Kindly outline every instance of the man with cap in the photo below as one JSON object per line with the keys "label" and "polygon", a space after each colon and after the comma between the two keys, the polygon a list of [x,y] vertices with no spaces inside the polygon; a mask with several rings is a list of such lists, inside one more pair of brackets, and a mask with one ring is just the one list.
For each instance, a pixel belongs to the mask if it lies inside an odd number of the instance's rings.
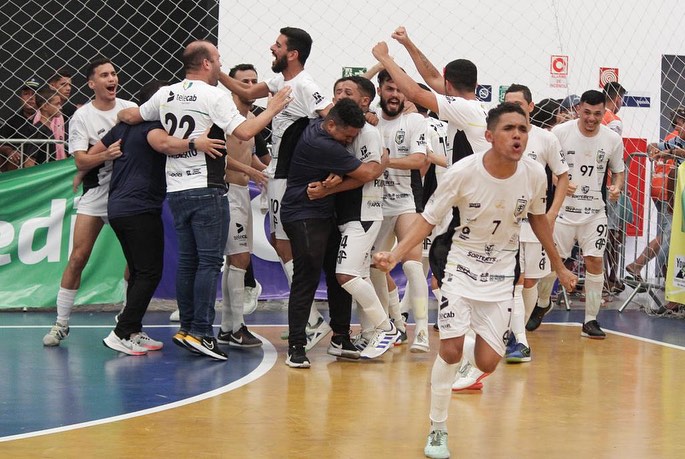
{"label": "man with cap", "polygon": [[[0,138],[7,139],[24,139],[32,137],[35,132],[32,121],[36,114],[37,110],[35,99],[35,94],[40,84],[35,78],[31,78],[23,83],[17,93],[21,104],[18,112],[7,120],[0,130]],[[0,147],[4,156],[16,158],[19,167],[25,167],[36,164],[26,156],[22,162],[20,158],[17,145],[7,144]],[[0,166],[2,166],[4,161],[0,160]]]}
{"label": "man with cap", "polygon": [[558,114],[558,124],[577,118],[577,107],[580,103],[580,97],[575,94],[571,94],[563,99],[561,102],[560,107]]}

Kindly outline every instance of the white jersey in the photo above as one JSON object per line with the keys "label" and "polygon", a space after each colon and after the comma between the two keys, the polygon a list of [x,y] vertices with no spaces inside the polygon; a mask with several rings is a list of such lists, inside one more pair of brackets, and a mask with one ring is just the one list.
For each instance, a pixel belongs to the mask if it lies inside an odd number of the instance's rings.
{"label": "white jersey", "polygon": [[[543,167],[547,166],[555,177],[569,171],[568,166],[562,154],[561,147],[556,136],[547,130],[532,125],[528,135],[528,140],[526,149],[524,153],[524,157],[534,160],[540,163]],[[522,227],[520,240],[523,242],[539,242],[528,222],[525,218]]]}
{"label": "white jersey", "polygon": [[485,140],[486,120],[487,114],[481,103],[476,100],[468,100],[461,97],[448,96],[440,94],[435,94],[440,118],[448,122],[448,135],[452,148],[452,154],[448,158],[448,166],[472,153],[487,151],[491,145]]}
{"label": "white jersey", "polygon": [[[379,178],[368,182],[359,188],[343,192],[336,195],[336,211],[338,224],[343,224],[352,221],[383,221],[383,211],[382,207],[383,197],[383,181]],[[369,162],[374,161],[380,163],[383,146],[380,133],[377,128],[367,122],[352,143],[347,146],[347,150],[363,162]]]}
{"label": "white jersey", "polygon": [[[69,123],[69,152],[72,156],[76,151],[86,151],[95,144],[110,130],[117,124],[117,115],[120,110],[137,106],[135,103],[117,98],[113,109],[102,111],[94,107],[92,101],[76,110]],[[99,186],[109,184],[112,170],[112,161],[107,161],[101,165],[89,171],[83,181],[84,191]]]}
{"label": "white jersey", "polygon": [[[381,133],[384,147],[389,149],[389,159],[401,159],[416,153],[426,154],[426,120],[422,115],[415,113],[406,114],[404,113],[392,120],[387,120],[380,116],[378,127]],[[383,216],[391,216],[420,211],[421,205],[421,178],[419,170],[411,170],[388,168],[383,173],[384,190],[383,195]]]}
{"label": "white jersey", "polygon": [[[140,115],[147,121],[160,120],[170,135],[182,139],[199,137],[209,128],[216,126],[215,131],[210,133],[211,137],[223,139],[232,133],[234,129],[246,120],[238,111],[229,93],[223,90],[199,80],[186,80],[158,90],[151,99],[140,107]],[[167,191],[174,192],[191,189],[212,187],[225,188],[224,172],[225,168],[225,158],[221,157],[215,159],[197,150],[191,150],[178,155],[167,156],[166,169]]]}
{"label": "white jersey", "polygon": [[454,206],[459,210],[459,224],[454,234],[445,269],[445,279],[451,278],[463,297],[485,301],[499,301],[512,299],[521,220],[529,214],[544,214],[546,210],[546,175],[541,165],[533,161],[523,160],[518,162],[516,172],[507,179],[495,179],[484,169],[483,160],[485,152],[480,152],[463,159],[446,170],[441,183],[427,204],[423,216],[428,223],[438,225]]}
{"label": "white jersey", "polygon": [[325,109],[331,102],[323,97],[319,87],[308,72],[302,71],[290,80],[286,81],[281,73],[266,81],[265,81],[270,92],[275,93],[288,85],[291,89],[291,95],[292,99],[284,109],[274,117],[271,123],[272,127],[272,160],[267,168],[266,173],[273,177],[278,161],[280,143],[284,133],[289,126],[302,117],[313,119],[318,117],[317,111]]}
{"label": "white jersey", "polygon": [[605,204],[602,195],[602,191],[607,169],[614,173],[624,172],[623,151],[623,144],[620,136],[605,126],[599,125],[599,131],[592,137],[586,137],[580,131],[578,126],[579,120],[573,120],[554,127],[551,132],[558,137],[569,171],[569,181],[577,185],[575,194],[566,197],[558,216],[558,221],[567,224],[579,226],[599,218],[606,217]]}
{"label": "white jersey", "polygon": [[426,117],[427,125],[427,148],[436,155],[444,156],[446,158],[450,158],[452,154],[452,139],[449,138],[448,131],[448,123],[445,121],[430,117]]}

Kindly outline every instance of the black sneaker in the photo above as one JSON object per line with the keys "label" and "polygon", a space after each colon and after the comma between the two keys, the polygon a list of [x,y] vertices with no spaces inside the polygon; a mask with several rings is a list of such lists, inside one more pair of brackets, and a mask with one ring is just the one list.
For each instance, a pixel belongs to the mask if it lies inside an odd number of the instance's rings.
{"label": "black sneaker", "polygon": [[305,351],[304,346],[292,346],[288,349],[287,356],[285,363],[290,367],[293,368],[310,368],[311,364],[307,356]]}
{"label": "black sneaker", "polygon": [[215,359],[225,361],[229,357],[219,347],[217,340],[212,336],[196,337],[188,333],[184,338],[184,343],[188,346],[198,351],[203,354]]}
{"label": "black sneaker", "polygon": [[582,329],[581,336],[593,339],[606,339],[606,334],[601,329],[597,320],[593,320],[583,324]]}
{"label": "black sneaker", "polygon": [[553,307],[551,300],[549,306],[545,308],[542,308],[536,305],[526,325],[526,330],[531,332],[536,330],[541,324],[544,317]]}
{"label": "black sneaker", "polygon": [[334,356],[352,359],[360,359],[360,351],[355,347],[350,338],[349,334],[334,334],[328,348],[327,353]]}
{"label": "black sneaker", "polygon": [[241,327],[237,332],[225,332],[222,330],[218,333],[217,340],[220,344],[227,344],[232,347],[245,348],[259,347],[263,344],[261,340],[254,336],[243,323]]}

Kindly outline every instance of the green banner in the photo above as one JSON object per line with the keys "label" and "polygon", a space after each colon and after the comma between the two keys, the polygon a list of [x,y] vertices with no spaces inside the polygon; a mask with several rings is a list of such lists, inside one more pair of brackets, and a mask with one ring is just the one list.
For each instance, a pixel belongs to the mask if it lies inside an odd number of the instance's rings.
{"label": "green banner", "polygon": [[[73,201],[82,195],[72,191],[72,180],[76,170],[73,158],[24,169],[0,174],[0,308],[41,307],[54,307],[62,273],[67,264],[72,242],[72,231],[77,217]],[[82,282],[76,298],[76,304],[98,304],[120,302],[123,298],[123,274],[125,262],[119,242],[109,226],[105,225],[96,243],[90,259],[82,276]]]}

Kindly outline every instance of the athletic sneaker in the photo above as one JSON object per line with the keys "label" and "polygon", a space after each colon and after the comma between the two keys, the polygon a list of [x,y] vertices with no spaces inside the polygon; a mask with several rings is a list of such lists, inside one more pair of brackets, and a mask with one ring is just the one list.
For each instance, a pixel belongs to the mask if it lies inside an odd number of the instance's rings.
{"label": "athletic sneaker", "polygon": [[258,299],[261,294],[262,290],[262,285],[255,279],[256,287],[244,287],[244,309],[243,314],[246,315],[252,314],[256,309],[258,305]]}
{"label": "athletic sneaker", "polygon": [[392,322],[390,322],[391,330],[383,330],[379,328],[375,329],[373,334],[366,347],[361,352],[360,357],[366,359],[371,359],[379,357],[389,349],[393,347],[399,335],[399,332]]}
{"label": "athletic sneaker", "polygon": [[426,353],[430,351],[430,347],[429,342],[428,335],[426,330],[421,330],[416,333],[413,343],[410,348],[410,352],[415,353]]}
{"label": "athletic sneaker", "polygon": [[406,330],[404,331],[398,329],[399,333],[399,334],[394,345],[397,346],[404,344],[408,341]]}
{"label": "athletic sneaker", "polygon": [[306,354],[305,348],[302,346],[293,346],[288,349],[285,364],[292,368],[310,368],[311,364]]}
{"label": "athletic sneaker", "polygon": [[177,308],[174,312],[172,312],[169,318],[169,321],[174,322],[180,322],[180,312]]}
{"label": "athletic sneaker", "polygon": [[352,359],[360,359],[360,352],[354,345],[350,339],[349,334],[334,334],[331,339],[330,344],[327,350],[327,353],[334,356]]}
{"label": "athletic sneaker", "polygon": [[441,430],[432,430],[429,435],[424,450],[425,457],[436,459],[447,459],[451,456],[448,447],[448,435],[447,431]]}
{"label": "athletic sneaker", "polygon": [[216,339],[212,336],[206,336],[199,338],[187,333],[184,339],[186,345],[214,359],[224,361],[229,357],[220,349]]}
{"label": "athletic sneaker", "polygon": [[586,323],[582,326],[581,336],[593,339],[605,339],[606,335],[600,327],[597,320],[593,320]]}
{"label": "athletic sneaker", "polygon": [[159,341],[153,339],[148,336],[147,333],[141,331],[141,332],[130,335],[130,340],[141,347],[142,347],[149,351],[154,351],[159,350],[163,348],[163,343]]}
{"label": "athletic sneaker", "polygon": [[220,329],[216,340],[221,344],[227,344],[232,347],[243,348],[247,348],[258,347],[263,345],[262,341],[253,335],[248,329],[244,323],[237,332],[225,332]]}
{"label": "athletic sneaker", "polygon": [[117,336],[112,330],[107,337],[102,340],[105,346],[116,351],[124,353],[129,355],[140,356],[147,354],[147,349],[141,346],[129,339],[122,339]]}
{"label": "athletic sneaker", "polygon": [[184,330],[179,330],[172,338],[172,342],[178,346],[191,352],[195,354],[201,354],[201,352],[192,347],[186,344],[185,337],[189,334]]}
{"label": "athletic sneaker", "polygon": [[[316,330],[315,331],[316,326],[321,324],[322,321],[325,321],[322,316],[319,316],[319,318],[315,325],[310,325],[312,324],[307,323],[305,329],[305,335],[309,335],[313,334]],[[289,329],[287,329],[282,332],[280,336],[282,340],[288,340],[289,338]]]}
{"label": "athletic sneaker", "polygon": [[331,327],[321,315],[315,325],[308,325],[309,329],[306,329],[307,337],[307,343],[304,350],[309,351],[321,340],[332,331]]}
{"label": "athletic sneaker", "polygon": [[456,379],[452,386],[452,391],[457,392],[467,390],[479,390],[483,388],[483,383],[480,381],[490,374],[482,371],[467,361],[462,365],[458,371]]}
{"label": "athletic sneaker", "polygon": [[517,342],[511,351],[508,347],[505,356],[507,363],[516,363],[531,362],[531,353],[530,348],[522,343]]}
{"label": "athletic sneaker", "polygon": [[69,329],[68,325],[64,325],[58,322],[56,322],[51,328],[49,332],[43,337],[43,342],[44,346],[59,346],[60,342],[67,337],[69,333]]}
{"label": "athletic sneaker", "polygon": [[516,347],[517,341],[515,336],[513,332],[509,331],[507,339],[505,355],[507,355],[510,353],[514,352]]}
{"label": "athletic sneaker", "polygon": [[526,325],[526,330],[531,332],[536,330],[540,326],[545,315],[553,309],[554,303],[550,301],[550,304],[546,308],[542,308],[536,305]]}
{"label": "athletic sneaker", "polygon": [[[351,340],[354,345],[360,352],[364,350],[367,346],[370,340],[370,337],[365,336],[365,332],[361,331],[359,333],[351,336]],[[373,337],[373,332],[369,334]]]}

